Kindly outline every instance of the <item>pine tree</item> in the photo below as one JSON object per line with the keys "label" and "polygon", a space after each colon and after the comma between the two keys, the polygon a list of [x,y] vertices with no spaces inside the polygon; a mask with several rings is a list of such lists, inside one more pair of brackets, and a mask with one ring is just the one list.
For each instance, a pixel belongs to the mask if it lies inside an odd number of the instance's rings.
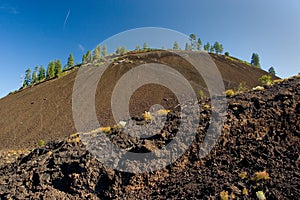
{"label": "pine tree", "polygon": [[213,53],[215,51],[214,46],[210,46],[209,52]]}
{"label": "pine tree", "polygon": [[107,55],[107,48],[105,44],[104,44],[102,48],[102,52],[101,52],[103,57],[106,57]]}
{"label": "pine tree", "polygon": [[270,67],[268,70],[268,72],[274,76],[276,75],[276,73],[274,67]]}
{"label": "pine tree", "polygon": [[82,58],[82,64],[86,64],[87,62],[87,55],[85,53]]}
{"label": "pine tree", "polygon": [[29,67],[25,72],[25,76],[24,80],[23,87],[29,86],[31,83],[31,71]]}
{"label": "pine tree", "polygon": [[102,46],[98,45],[97,46],[93,52],[93,61],[96,62],[100,60],[101,54],[101,47]]}
{"label": "pine tree", "polygon": [[39,68],[37,65],[32,73],[31,83],[34,84],[38,82],[38,73],[37,75]]}
{"label": "pine tree", "polygon": [[46,78],[49,79],[53,78],[55,75],[55,65],[54,61],[50,61],[52,62],[49,62],[47,70],[47,73]]}
{"label": "pine tree", "polygon": [[260,67],[260,59],[258,54],[257,53],[253,53],[251,59],[251,65],[258,67]]}
{"label": "pine tree", "polygon": [[122,46],[120,49],[120,54],[122,55],[126,53],[127,51],[125,46]]}
{"label": "pine tree", "polygon": [[200,38],[198,38],[197,45],[197,49],[199,52],[202,48],[202,42]]}
{"label": "pine tree", "polygon": [[86,61],[87,63],[91,63],[92,61],[92,57],[91,52],[89,49],[86,54]]}
{"label": "pine tree", "polygon": [[38,77],[38,81],[43,81],[41,80],[45,79],[45,69],[42,65],[39,69]]}
{"label": "pine tree", "polygon": [[143,45],[143,50],[144,50],[148,49],[148,45],[145,41]]}
{"label": "pine tree", "polygon": [[204,50],[208,52],[210,49],[210,43],[208,41],[204,46]]}
{"label": "pine tree", "polygon": [[118,46],[115,53],[118,54],[122,53],[121,52],[121,48],[122,47]]}
{"label": "pine tree", "polygon": [[191,51],[192,50],[192,46],[190,44],[186,43],[185,48],[186,51]]}
{"label": "pine tree", "polygon": [[141,50],[141,46],[139,45],[137,45],[135,49],[137,51]]}
{"label": "pine tree", "polygon": [[190,34],[189,38],[191,42],[190,46],[191,44],[191,50],[195,50],[197,45],[196,44],[196,35],[194,34]]}
{"label": "pine tree", "polygon": [[173,50],[178,50],[179,49],[179,45],[178,45],[177,41],[175,41],[173,46]]}
{"label": "pine tree", "polygon": [[215,52],[218,54],[223,52],[223,48],[222,44],[218,43],[220,42],[215,42],[213,46]]}
{"label": "pine tree", "polygon": [[73,67],[74,65],[74,58],[72,54],[73,53],[70,53],[67,64],[67,67],[68,69]]}
{"label": "pine tree", "polygon": [[61,60],[57,60],[55,61],[55,65],[54,76],[56,77],[60,77],[62,73],[62,65],[60,61]]}

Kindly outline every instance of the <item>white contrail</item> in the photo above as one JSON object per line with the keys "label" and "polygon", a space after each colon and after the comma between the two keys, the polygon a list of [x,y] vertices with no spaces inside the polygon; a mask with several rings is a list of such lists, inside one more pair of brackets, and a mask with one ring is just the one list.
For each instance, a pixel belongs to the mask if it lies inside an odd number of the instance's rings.
{"label": "white contrail", "polygon": [[78,45],[78,46],[82,52],[83,53],[84,53],[85,49],[83,45],[79,44]]}
{"label": "white contrail", "polygon": [[65,27],[65,26],[67,22],[68,18],[70,14],[70,9],[69,9],[66,16],[64,23],[64,29]]}

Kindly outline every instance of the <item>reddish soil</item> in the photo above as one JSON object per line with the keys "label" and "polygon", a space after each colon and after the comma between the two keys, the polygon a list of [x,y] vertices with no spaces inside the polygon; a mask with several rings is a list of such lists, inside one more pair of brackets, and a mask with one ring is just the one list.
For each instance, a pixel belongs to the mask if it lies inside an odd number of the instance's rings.
{"label": "reddish soil", "polygon": [[[57,139],[62,139],[76,132],[72,116],[72,94],[74,82],[78,69],[74,69],[64,76],[59,78],[47,81],[25,89],[0,99],[0,146],[2,150],[31,148],[36,146],[39,140],[51,141]],[[154,51],[143,53],[134,53],[123,56],[124,60],[126,57],[132,61],[128,63],[120,63],[116,65],[111,65],[105,73],[98,86],[96,96],[96,110],[98,114],[98,120],[104,125],[111,125],[115,123],[112,117],[110,105],[111,92],[118,79],[128,70],[142,63],[149,63],[154,62],[166,64],[177,70],[188,79],[196,92],[196,95],[201,88],[207,94],[205,84],[201,77],[184,59],[169,52]],[[254,67],[250,67],[239,61],[226,59],[224,55],[219,55],[211,54],[223,78],[226,89],[237,88],[238,84],[244,82],[249,89],[259,85],[258,78],[268,73]],[[132,95],[130,103],[130,111],[132,116],[139,115],[150,108],[154,104],[161,104],[166,108],[170,108],[177,104],[177,101],[172,93],[168,89],[152,84],[140,88]],[[162,98],[167,98],[174,101],[166,103]]]}

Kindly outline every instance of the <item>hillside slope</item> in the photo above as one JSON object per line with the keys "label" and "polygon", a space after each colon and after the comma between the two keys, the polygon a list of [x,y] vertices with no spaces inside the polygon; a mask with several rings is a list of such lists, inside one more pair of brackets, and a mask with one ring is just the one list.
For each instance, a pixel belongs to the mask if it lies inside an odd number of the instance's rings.
{"label": "hillside slope", "polygon": [[[243,93],[228,99],[228,107],[226,119],[221,136],[209,155],[203,158],[198,158],[206,127],[211,115],[210,108],[200,103],[200,124],[196,138],[189,150],[174,163],[160,170],[150,173],[135,174],[125,173],[110,169],[97,160],[85,147],[80,141],[74,139],[52,142],[41,148],[33,150],[26,156],[22,156],[13,164],[3,163],[5,159],[0,159],[0,198],[7,199],[43,198],[68,199],[203,199],[219,199],[222,192],[238,199],[257,199],[256,192],[262,191],[268,199],[300,199],[300,158],[299,154],[300,148],[300,76],[282,82],[262,91]],[[142,152],[146,148],[150,148],[145,144],[152,143],[158,146],[169,139],[163,132],[153,139],[136,140],[117,130],[113,130],[109,135],[115,144],[135,152]],[[171,120],[164,129],[168,135],[176,134],[176,126],[180,113],[176,112],[171,112],[168,118]]]}
{"label": "hillside slope", "polygon": [[[29,148],[35,146],[39,140],[43,140],[48,141],[56,139],[61,139],[75,132],[76,132],[72,116],[72,94],[74,82],[78,69],[75,69],[66,75],[57,79],[47,81],[0,99],[0,145],[1,149],[16,149]],[[154,51],[143,53],[134,53],[123,56],[121,59],[130,59],[132,62],[120,62],[116,61],[118,65],[111,65],[105,73],[100,84],[97,89],[96,96],[96,110],[101,124],[106,125],[110,125],[115,124],[112,117],[111,108],[111,92],[119,78],[130,69],[143,63],[149,63],[154,62],[166,64],[172,66],[182,74],[184,74],[196,91],[196,95],[201,88],[206,92],[206,87],[204,82],[201,77],[195,73],[189,63],[177,56],[169,52]],[[211,54],[224,80],[224,84],[227,89],[236,87],[243,82],[249,88],[259,85],[258,78],[268,73],[257,68],[251,67],[237,60],[227,59],[222,55]],[[177,101],[166,103],[163,98],[174,99],[174,95],[166,88],[150,84],[140,88],[133,94],[130,104],[130,111],[132,116],[139,115],[150,108],[153,104],[160,104],[167,108],[175,105]]]}

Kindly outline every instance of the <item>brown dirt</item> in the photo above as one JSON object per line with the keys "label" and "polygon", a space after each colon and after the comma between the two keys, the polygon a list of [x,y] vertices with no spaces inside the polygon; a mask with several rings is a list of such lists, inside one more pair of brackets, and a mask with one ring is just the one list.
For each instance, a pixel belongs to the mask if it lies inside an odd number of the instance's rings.
{"label": "brown dirt", "polygon": [[[62,139],[71,134],[76,132],[72,116],[72,92],[74,82],[78,69],[74,69],[64,76],[57,79],[50,80],[25,89],[0,99],[0,111],[1,115],[0,122],[0,146],[3,150],[31,148],[35,146],[39,140],[51,141],[57,139]],[[171,53],[158,51],[142,53],[133,53],[122,57],[132,59],[133,63],[121,63],[117,65],[112,65],[105,73],[97,89],[96,98],[96,110],[98,114],[99,121],[104,125],[110,125],[115,124],[112,117],[110,106],[110,102],[111,92],[116,82],[125,72],[141,63],[155,62],[167,64],[173,67],[186,77],[196,91],[203,89],[205,93],[206,86],[200,75],[194,72],[188,62]],[[250,88],[259,85],[258,78],[267,73],[265,71],[249,66],[238,61],[232,61],[227,59],[222,55],[211,54],[221,73],[227,89],[237,87],[239,83],[245,82],[247,87]],[[139,88],[132,97],[130,103],[130,111],[132,116],[139,115],[150,108],[154,104],[160,104],[167,108],[173,107],[177,102],[172,93],[165,88],[152,84]],[[168,98],[175,101],[166,103],[162,98]]]}
{"label": "brown dirt", "polygon": [[[283,81],[262,91],[253,91],[240,94],[228,99],[228,106],[226,120],[222,130],[222,134],[210,154],[203,158],[199,157],[211,112],[208,106],[210,100],[200,103],[199,128],[195,139],[189,150],[174,163],[160,170],[151,173],[133,174],[121,172],[108,168],[94,158],[80,141],[74,140],[78,136],[73,136],[68,140],[52,142],[41,148],[34,149],[25,156],[21,156],[11,164],[2,163],[4,160],[0,159],[0,195],[1,199],[122,199],[219,199],[221,192],[228,193],[231,199],[257,199],[256,192],[263,191],[267,199],[293,199],[298,200],[300,196],[300,176],[299,172],[300,164],[300,76]],[[175,110],[167,115],[168,120],[162,132],[151,138],[138,140],[129,136],[118,129],[114,129],[108,135],[113,143],[137,153],[148,151],[165,143],[176,134],[181,115],[180,111]],[[258,179],[256,173],[265,171],[263,178]],[[195,102],[187,102],[180,107],[193,104]],[[97,144],[98,140],[92,140]],[[136,166],[132,162],[132,167]],[[245,189],[248,194],[244,194]]]}

